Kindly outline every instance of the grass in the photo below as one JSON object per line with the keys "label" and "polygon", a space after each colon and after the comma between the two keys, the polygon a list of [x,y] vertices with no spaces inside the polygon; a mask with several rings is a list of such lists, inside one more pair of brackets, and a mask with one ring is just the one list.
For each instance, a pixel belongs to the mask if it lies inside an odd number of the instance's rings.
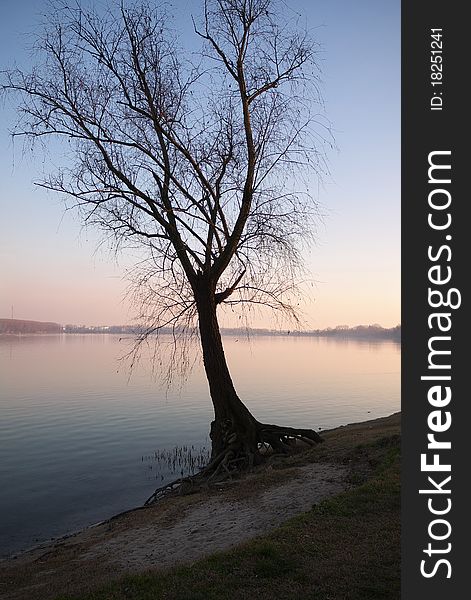
{"label": "grass", "polygon": [[[338,431],[332,433],[331,443],[312,450],[309,459],[323,460],[329,458],[349,465],[352,489],[312,507],[310,511],[292,519],[268,535],[258,538],[231,551],[216,554],[187,566],[126,577],[93,593],[80,596],[60,596],[57,600],[240,600],[281,598],[311,600],[364,600],[395,599],[400,597],[400,439],[397,426],[382,432],[382,437],[373,432],[358,445],[355,433]],[[294,456],[293,463],[307,459]]]}

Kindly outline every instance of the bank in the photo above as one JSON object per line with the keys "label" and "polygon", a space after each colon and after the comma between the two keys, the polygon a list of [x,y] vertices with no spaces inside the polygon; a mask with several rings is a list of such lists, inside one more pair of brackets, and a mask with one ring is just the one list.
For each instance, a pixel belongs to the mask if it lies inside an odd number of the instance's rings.
{"label": "bank", "polygon": [[146,600],[261,599],[277,597],[328,600],[399,599],[400,561],[400,484],[399,480],[400,414],[388,417],[322,432],[327,442],[305,452],[287,457],[278,457],[243,479],[184,497],[169,498],[150,508],[133,512],[68,538],[0,564],[1,597],[10,600]]}

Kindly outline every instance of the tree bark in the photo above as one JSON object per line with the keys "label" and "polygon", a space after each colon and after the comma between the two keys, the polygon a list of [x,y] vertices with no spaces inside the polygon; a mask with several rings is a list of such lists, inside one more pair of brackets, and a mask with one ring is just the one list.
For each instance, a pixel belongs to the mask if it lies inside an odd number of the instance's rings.
{"label": "tree bark", "polygon": [[214,420],[211,424],[212,460],[225,451],[232,450],[235,456],[242,450],[246,456],[254,456],[257,452],[257,421],[239,398],[233,384],[224,352],[217,315],[217,307],[214,288],[203,281],[197,292],[197,307],[199,319],[199,327],[203,356],[204,367],[209,385],[211,397],[214,409]]}

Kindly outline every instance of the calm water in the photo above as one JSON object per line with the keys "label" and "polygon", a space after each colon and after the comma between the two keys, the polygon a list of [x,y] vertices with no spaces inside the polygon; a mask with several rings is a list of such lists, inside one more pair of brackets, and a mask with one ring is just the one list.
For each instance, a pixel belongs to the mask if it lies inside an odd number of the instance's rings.
{"label": "calm water", "polygon": [[[197,363],[182,389],[166,392],[143,364],[129,377],[129,368],[117,359],[126,352],[128,341],[112,335],[63,335],[0,338],[0,554],[7,554],[73,531],[140,504],[161,484],[180,475],[180,463],[173,460],[175,446],[185,446],[193,457],[208,451],[208,427],[213,413],[201,365]],[[400,409],[400,348],[393,342],[340,341],[323,338],[255,337],[248,341],[242,338],[226,337],[225,346],[233,377],[240,395],[258,419],[267,422],[324,429],[390,414]]]}

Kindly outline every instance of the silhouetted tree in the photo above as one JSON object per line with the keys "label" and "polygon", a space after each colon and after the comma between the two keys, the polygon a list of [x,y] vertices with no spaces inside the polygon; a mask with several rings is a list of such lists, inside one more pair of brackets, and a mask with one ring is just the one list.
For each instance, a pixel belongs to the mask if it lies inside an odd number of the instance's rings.
{"label": "silhouetted tree", "polygon": [[223,473],[259,461],[262,444],[284,452],[293,437],[313,444],[321,439],[312,429],[296,429],[257,422],[236,393],[226,361],[217,317],[218,305],[257,304],[296,318],[295,297],[302,262],[301,247],[311,237],[315,205],[308,191],[296,192],[302,168],[318,175],[323,163],[322,122],[313,127],[312,107],[316,106],[318,74],[313,43],[272,0],[207,0],[198,22],[193,22],[195,38],[203,45],[199,55],[181,49],[164,13],[154,8],[154,3],[123,3],[100,14],[72,3],[57,4],[35,46],[38,63],[28,74],[18,68],[4,73],[3,90],[20,94],[20,122],[14,134],[34,138],[62,137],[71,148],[64,166],[39,184],[75,199],[86,220],[112,232],[120,243],[136,240],[145,254],[144,269],[138,270],[138,289],[151,317],[147,333],[172,326],[177,337],[197,324],[215,417],[211,425],[212,458],[205,474]]}

